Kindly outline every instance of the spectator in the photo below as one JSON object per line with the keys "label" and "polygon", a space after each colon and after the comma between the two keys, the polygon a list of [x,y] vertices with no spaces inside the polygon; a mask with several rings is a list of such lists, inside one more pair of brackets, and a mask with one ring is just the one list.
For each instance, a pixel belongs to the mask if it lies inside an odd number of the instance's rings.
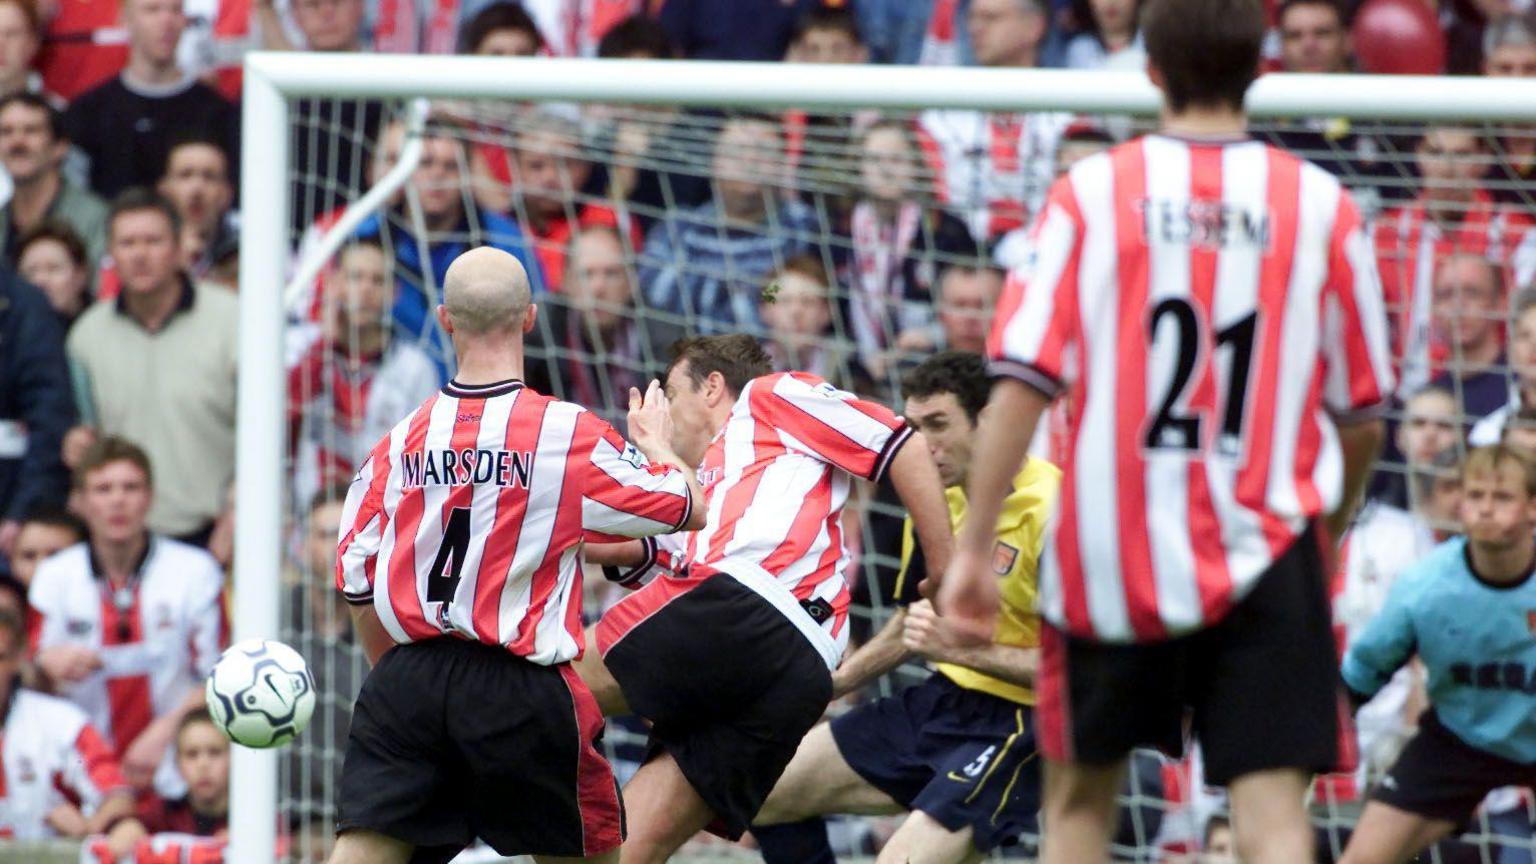
{"label": "spectator", "polygon": [[226,502],[226,490],[233,478],[237,328],[235,297],[226,291],[195,284],[178,268],[180,220],[170,202],[147,190],[125,192],[113,205],[109,222],[109,246],[122,284],[120,296],[97,302],[83,314],[69,335],[68,350],[86,373],[89,398],[96,410],[100,432],[144,443],[161,484],[148,520],[154,531],[197,545],[204,545]]}
{"label": "spectator", "polygon": [[[467,192],[463,167],[467,164],[464,139],[443,126],[427,131],[419,163],[404,194],[415,197],[422,223],[418,226],[405,202],[399,199],[382,214],[373,214],[357,227],[358,238],[376,238],[393,258],[398,287],[394,300],[393,314],[397,335],[424,348],[437,366],[442,382],[449,379],[452,353],[431,312],[440,303],[443,280],[450,262],[467,249],[488,245],[510,252],[522,262],[536,291],[542,291],[542,276],[517,221],[483,208]],[[391,122],[382,134],[375,173],[380,174],[397,161],[404,137],[403,123]],[[419,229],[425,229],[426,237],[416,236]]]}
{"label": "spectator", "polygon": [[641,259],[640,281],[650,306],[689,318],[701,332],[714,333],[742,330],[760,332],[757,291],[764,277],[788,258],[811,249],[820,232],[814,213],[797,201],[782,201],[776,193],[784,166],[783,140],[776,122],[762,117],[738,116],[726,120],[716,139],[711,167],[716,199],[691,209],[672,212],[651,228]]}
{"label": "spectator", "polygon": [[287,791],[296,811],[291,814],[303,823],[306,838],[295,842],[308,846],[293,851],[314,855],[328,853],[335,829],[335,787],[337,774],[348,737],[353,706],[370,665],[354,637],[348,604],[335,588],[334,573],[337,540],[349,482],[326,487],[308,504],[301,557],[289,579],[286,640],[306,659],[315,681],[316,703],[310,726],[288,749]]}
{"label": "spectator", "polygon": [[61,170],[70,143],[62,137],[61,116],[44,98],[23,91],[0,98],[0,159],[14,184],[14,193],[0,211],[0,246],[5,264],[15,267],[18,259],[17,239],[49,219],[69,225],[85,243],[88,261],[99,262],[104,252],[107,207],[99,198],[64,177]]}
{"label": "spectator", "polygon": [[29,587],[40,563],[54,554],[85,539],[85,528],[77,518],[65,509],[53,507],[38,507],[29,512],[21,521],[10,558],[11,574],[25,590]]}
{"label": "spectator", "polygon": [[847,336],[857,345],[859,361],[877,381],[886,377],[888,364],[897,352],[925,350],[932,345],[933,297],[939,270],[964,255],[975,256],[979,249],[962,221],[943,211],[925,206],[918,151],[908,126],[896,121],[882,121],[865,130],[860,147],[861,194],[851,213],[848,261],[842,279],[849,287]]}
{"label": "spectator", "polygon": [[216,725],[206,706],[190,710],[181,720],[174,740],[175,766],[187,790],[185,796],[173,799],[148,798],[138,806],[138,820],[150,834],[173,833],[193,836],[222,838],[227,835],[230,767],[230,741]]}
{"label": "spectator", "polygon": [[659,20],[685,58],[707,60],[777,61],[783,57],[796,21],[804,14],[821,5],[822,0],[665,0],[660,9]]}
{"label": "spectator", "polygon": [[109,737],[126,776],[134,786],[172,799],[185,794],[185,784],[177,773],[170,745],[183,716],[204,704],[203,684],[224,644],[223,572],[207,552],[152,533],[145,523],[155,492],[155,481],[145,451],[121,439],[106,436],[89,451],[75,472],[75,483],[89,538],[41,562],[29,590],[29,602],[37,615],[36,664],[52,690],[85,710],[94,725]]}
{"label": "spectator", "polygon": [[0,556],[10,555],[24,516],[38,506],[62,502],[68,479],[60,456],[63,437],[75,417],[61,329],[44,295],[8,270],[0,269]]}
{"label": "spectator", "polygon": [[617,23],[603,35],[597,47],[598,57],[617,59],[670,59],[677,56],[677,52],[665,28],[644,14],[635,14]]}
{"label": "spectator", "polygon": [[[925,150],[940,181],[940,196],[949,208],[964,219],[974,237],[989,241],[1026,224],[1031,213],[1039,209],[1054,175],[1055,149],[1068,117],[1050,113],[1012,114],[983,112],[965,109],[929,109],[918,116]],[[988,68],[1027,68],[1037,66],[1040,47],[1049,27],[1044,0],[972,0],[968,27],[978,63]]]}
{"label": "spectator", "polygon": [[1431,313],[1434,329],[1450,350],[1445,367],[1435,380],[1435,384],[1452,392],[1458,398],[1464,422],[1469,426],[1506,404],[1509,396],[1508,366],[1505,360],[1500,327],[1506,305],[1500,268],[1480,255],[1454,254],[1440,261],[1435,274]]}
{"label": "spectator", "polygon": [[866,389],[854,382],[854,378],[867,378],[843,349],[843,341],[832,338],[833,315],[830,286],[826,271],[819,258],[813,255],[800,255],[790,259],[776,271],[762,292],[761,317],[768,329],[764,347],[771,360],[774,371],[805,371],[853,389]]}
{"label": "spectator", "polygon": [[190,271],[195,276],[203,276],[211,265],[211,253],[222,244],[238,241],[238,218],[231,208],[234,198],[228,157],[218,141],[207,138],[187,138],[174,143],[168,153],[157,189],[175,208],[182,221],[183,231],[192,234],[202,245],[201,254],[195,257]]}
{"label": "spectator", "polygon": [[[1484,74],[1490,77],[1517,77],[1536,78],[1536,10],[1528,10],[1522,15],[1506,14],[1494,20],[1484,33]],[[1536,187],[1536,135],[1530,125],[1511,129],[1500,139],[1490,191],[1495,200],[1530,214],[1536,212],[1536,201],[1531,190]]]}
{"label": "spectator", "polygon": [[37,6],[28,0],[3,0],[0,4],[0,98],[22,92],[40,93],[42,89],[42,80],[32,66],[41,45],[41,23]]}
{"label": "spectator", "polygon": [[868,61],[868,53],[860,34],[855,13],[845,6],[818,6],[804,13],[794,24],[784,59],[789,63],[860,64]]}
{"label": "spectator", "polygon": [[[1100,119],[1089,117],[1080,117],[1071,121],[1064,129],[1056,152],[1055,169],[1058,176],[1064,174],[1079,161],[1114,146],[1117,139]],[[992,248],[992,260],[1006,272],[1025,265],[1030,261],[1032,247],[1027,226],[1014,229],[999,238]]]}
{"label": "spectator", "polygon": [[1003,286],[1003,275],[997,270],[988,266],[961,263],[947,267],[940,273],[937,314],[943,339],[942,347],[949,350],[984,354],[992,312]]}
{"label": "spectator", "polygon": [[[1378,187],[1401,175],[1397,163],[1381,158],[1381,154],[1397,150],[1400,146],[1355,127],[1347,117],[1308,117],[1277,121],[1266,134],[1272,143],[1302,155],[1350,185],[1358,201],[1363,195],[1370,210],[1380,205],[1379,197],[1397,190]],[[1282,69],[1287,72],[1322,74],[1353,73],[1352,47],[1345,9],[1339,0],[1283,0],[1277,13]]]}
{"label": "spectator", "polygon": [[514,212],[530,235],[548,290],[556,292],[562,290],[567,253],[574,231],[595,226],[617,227],[622,221],[626,227],[626,248],[633,250],[640,246],[642,238],[633,220],[622,217],[607,205],[591,200],[582,200],[581,191],[587,184],[591,166],[583,156],[580,126],[574,121],[546,111],[537,111],[519,121],[517,145],[512,161]]}
{"label": "spectator", "polygon": [[390,314],[396,288],[389,272],[389,259],[376,239],[357,240],[342,250],[324,292],[325,313],[320,328],[311,328],[309,345],[288,372],[289,425],[294,435],[293,499],[305,503],[326,484],[351,478],[376,442],[386,435],[394,424],[436,391],[441,381],[433,361],[416,344],[394,337]]}
{"label": "spectator", "polygon": [[121,74],[76,99],[65,114],[66,137],[90,158],[90,186],[96,194],[109,199],[131,186],[151,185],[160,178],[170,143],[181,136],[198,135],[224,141],[227,153],[238,152],[238,116],[233,106],[208,86],[184,74],[177,66],[176,45],[187,23],[178,0],[123,0],[121,14],[129,40],[129,59]]}
{"label": "spectator", "polygon": [[17,682],[26,656],[26,634],[20,618],[6,611],[0,614],[0,703],[8,706],[3,718],[3,784],[0,788],[0,834],[11,840],[34,841],[57,837],[80,839],[97,834],[108,834],[107,847],[115,860],[129,852],[142,830],[132,818],[134,799],[114,756],[80,708],[64,700],[21,688]]}
{"label": "spectator", "polygon": [[529,57],[537,55],[545,46],[544,39],[532,17],[516,2],[495,2],[481,10],[462,27],[460,34],[459,53],[487,56]]}
{"label": "spectator", "polygon": [[1510,326],[1508,348],[1512,381],[1508,389],[1507,402],[1475,423],[1468,436],[1468,444],[1475,447],[1498,443],[1509,422],[1526,406],[1536,407],[1536,286],[1518,292],[1510,304]]}
{"label": "spectator", "polygon": [[1510,416],[1502,428],[1499,439],[1495,442],[1523,449],[1536,458],[1536,405],[1522,405],[1516,413]]}
{"label": "spectator", "polygon": [[[1395,353],[1401,366],[1399,393],[1411,393],[1428,381],[1435,366],[1445,361],[1448,349],[1432,330],[1430,313],[1434,264],[1458,252],[1485,256],[1505,267],[1514,265],[1514,253],[1530,229],[1526,220],[1497,205],[1481,184],[1488,155],[1478,134],[1470,129],[1434,125],[1425,131],[1414,152],[1422,183],[1416,200],[1384,214],[1373,228],[1373,237],[1386,305],[1395,333]],[[1513,266],[1516,284],[1526,284],[1536,263]]]}
{"label": "spectator", "polygon": [[1138,70],[1144,67],[1146,57],[1138,31],[1139,0],[1073,0],[1073,7],[1079,19],[1087,24],[1085,31],[1074,37],[1067,43],[1065,61],[1067,67],[1081,69],[1099,69]]}
{"label": "spectator", "polygon": [[871,62],[886,64],[958,65],[970,60],[963,15],[965,3],[936,2],[932,0],[861,0],[852,6],[858,17],[859,29],[869,50]]}
{"label": "spectator", "polygon": [[611,226],[581,228],[570,244],[570,278],[563,295],[540,306],[549,313],[539,319],[529,351],[531,360],[541,354],[544,362],[531,361],[529,372],[533,388],[593,408],[611,419],[622,416],[630,386],[641,389],[667,366],[669,345],[688,334],[682,322],[664,321],[636,310],[634,281],[628,262],[628,241]]}
{"label": "spectator", "polygon": [[88,304],[92,269],[85,244],[69,225],[50,219],[35,226],[16,241],[17,270],[22,277],[42,291],[66,332]]}
{"label": "spectator", "polygon": [[1224,816],[1216,815],[1208,818],[1204,831],[1202,846],[1202,853],[1197,864],[1237,864],[1238,860],[1235,840],[1230,821]]}
{"label": "spectator", "polygon": [[[385,115],[383,103],[371,100],[307,97],[296,100],[292,107],[292,183],[290,187],[290,226],[308,226],[318,218],[340,208],[360,195],[371,182],[368,173],[374,157],[373,143],[377,140]],[[357,52],[367,48],[363,28],[365,0],[293,0],[291,9],[303,45],[293,46],[272,0],[254,0],[254,11],[267,49],[330,52]],[[225,148],[233,164],[238,164],[234,149]]]}
{"label": "spectator", "polygon": [[1430,465],[1438,454],[1447,450],[1459,450],[1463,443],[1462,417],[1454,394],[1441,386],[1426,385],[1406,398],[1403,403],[1402,415],[1395,428],[1392,444],[1397,452],[1383,455],[1385,464],[1374,484],[1373,496],[1400,509],[1416,509],[1410,476],[1423,467]]}

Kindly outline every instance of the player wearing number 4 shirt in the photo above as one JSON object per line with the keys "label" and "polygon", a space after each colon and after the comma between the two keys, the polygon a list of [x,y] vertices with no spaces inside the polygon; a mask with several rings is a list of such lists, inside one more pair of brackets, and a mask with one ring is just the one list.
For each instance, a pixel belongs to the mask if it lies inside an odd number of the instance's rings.
{"label": "player wearing number 4 shirt", "polygon": [[603,722],[593,697],[569,666],[582,651],[580,548],[584,537],[639,537],[702,526],[704,510],[692,472],[672,453],[666,400],[655,383],[644,397],[631,391],[629,445],[606,422],[580,407],[535,393],[522,385],[523,337],[536,321],[526,273],[511,255],[485,247],[462,254],[447,270],[438,320],[455,345],[458,371],[453,381],[396,426],[370,453],[347,496],[339,537],[337,579],[374,667],[357,698],[342,772],[337,842],[331,864],[398,864],[449,860],[478,836],[503,855],[531,854],[538,860],[616,861],[624,818],[612,770],[596,749]]}
{"label": "player wearing number 4 shirt", "polygon": [[1043,552],[1040,580],[1042,643],[1036,729],[1046,764],[1042,861],[1052,864],[1104,860],[1120,772],[1129,750],[1142,744],[1178,751],[1188,708],[1213,782],[1230,786],[1234,826],[1245,860],[1304,863],[1313,860],[1312,836],[1302,804],[1310,773],[1334,765],[1337,733],[1336,677],[1319,518],[1335,538],[1348,520],[1382,433],[1378,416],[1392,390],[1386,323],[1371,249],[1354,203],[1331,174],[1246,136],[1243,97],[1257,70],[1265,20],[1259,0],[1148,0],[1141,13],[1150,79],[1163,92],[1163,129],[1076,164],[1053,188],[1032,230],[1036,257],[1005,290],[988,347],[999,381],[984,420],[968,494],[972,509],[938,598],[942,609],[984,632],[996,602],[990,527],[1041,413],[1060,392],[1070,394],[1061,502]]}
{"label": "player wearing number 4 shirt", "polygon": [[[908,510],[928,561],[948,561],[950,536],[942,485],[922,437],[884,406],[861,400],[808,373],[769,373],[769,360],[757,340],[741,334],[680,341],[666,377],[678,453],[697,466],[707,503],[707,525],[675,550],[670,572],[645,581],[644,572],[622,576],[623,584],[643,586],[609,610],[595,628],[596,648],[578,666],[609,713],[628,709],[653,722],[648,759],[624,790],[632,830],[623,855],[624,864],[659,864],[705,826],[732,839],[741,835],[831,697],[831,673],[846,646],[847,592],[841,514],[856,478],[876,480],[888,474]],[[589,546],[589,559],[603,563],[655,563],[655,546],[628,543],[621,550]]]}

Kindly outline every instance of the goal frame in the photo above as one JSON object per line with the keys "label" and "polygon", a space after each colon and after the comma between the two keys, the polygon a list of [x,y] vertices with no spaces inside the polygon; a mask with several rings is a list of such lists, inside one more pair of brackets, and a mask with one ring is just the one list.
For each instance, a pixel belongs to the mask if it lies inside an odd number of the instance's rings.
{"label": "goal frame", "polygon": [[[283,539],[285,377],[283,367],[284,304],[281,296],[289,268],[290,100],[301,97],[487,99],[827,110],[956,108],[995,111],[1064,111],[1076,113],[1156,115],[1160,96],[1141,72],[745,63],[274,52],[253,52],[245,57],[242,123],[239,384],[237,407],[234,639],[270,638],[278,634]],[[1247,109],[1252,117],[1342,116],[1375,120],[1531,123],[1536,117],[1536,88],[1530,80],[1417,76],[1267,74],[1248,92]],[[229,861],[233,864],[271,864],[276,858],[278,815],[278,760],[276,751],[236,747],[232,756]],[[408,152],[380,184],[397,186],[406,180],[413,160]],[[307,261],[295,268],[306,273],[324,262]],[[359,212],[389,196],[381,189]]]}

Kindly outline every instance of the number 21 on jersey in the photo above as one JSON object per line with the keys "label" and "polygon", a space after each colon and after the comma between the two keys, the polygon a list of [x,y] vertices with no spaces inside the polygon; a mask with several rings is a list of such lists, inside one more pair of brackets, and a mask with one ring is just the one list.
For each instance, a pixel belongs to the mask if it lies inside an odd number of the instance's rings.
{"label": "number 21 on jersey", "polygon": [[[1256,336],[1260,322],[1256,310],[1211,333],[1211,325],[1203,311],[1184,297],[1162,298],[1149,307],[1146,318],[1149,373],[1157,381],[1153,370],[1161,363],[1165,369],[1172,359],[1162,393],[1152,392],[1149,407],[1152,412],[1146,421],[1143,445],[1148,451],[1197,453],[1212,445],[1219,455],[1236,458],[1242,455],[1247,402]],[[1219,395],[1214,411],[1190,405],[1207,364],[1215,362],[1212,370]],[[1209,423],[1218,422],[1213,441],[1207,437]]]}

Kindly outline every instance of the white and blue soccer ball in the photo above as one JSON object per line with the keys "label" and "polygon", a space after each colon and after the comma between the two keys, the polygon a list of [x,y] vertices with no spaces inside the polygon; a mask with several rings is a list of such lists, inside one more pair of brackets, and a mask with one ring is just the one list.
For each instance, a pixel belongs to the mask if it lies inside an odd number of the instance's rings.
{"label": "white and blue soccer ball", "polygon": [[270,748],[286,744],[305,729],[313,713],[316,698],[314,682],[303,657],[290,646],[274,640],[250,639],[231,646],[220,657],[206,683],[206,702],[215,724],[234,742],[251,748]]}

